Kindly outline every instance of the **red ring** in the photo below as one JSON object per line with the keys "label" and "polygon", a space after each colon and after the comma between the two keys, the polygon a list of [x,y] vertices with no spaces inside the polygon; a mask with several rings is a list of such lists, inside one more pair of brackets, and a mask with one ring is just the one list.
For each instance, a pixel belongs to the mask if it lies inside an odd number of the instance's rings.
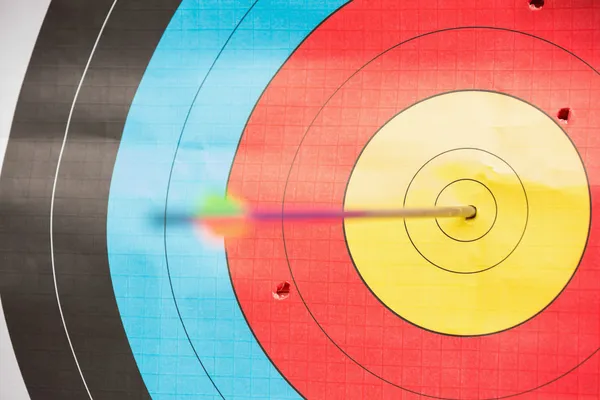
{"label": "red ring", "polygon": [[[375,300],[352,269],[339,225],[303,228],[286,224],[286,238],[299,239],[297,243],[287,242],[294,278],[315,317],[338,345],[346,337],[346,350],[357,362],[350,360],[325,337],[293,292],[287,302],[268,303],[272,283],[290,278],[277,225],[259,228],[251,238],[228,243],[229,264],[237,295],[252,328],[272,359],[291,382],[306,396],[321,398],[327,394],[370,393],[397,393],[398,387],[383,384],[357,365],[366,364],[372,373],[385,376],[387,381],[433,396],[453,398],[474,398],[508,396],[557,378],[561,371],[544,369],[551,362],[574,361],[566,351],[545,358],[536,357],[534,369],[532,356],[507,352],[511,345],[522,345],[528,340],[540,340],[537,331],[548,324],[556,325],[554,339],[567,350],[574,337],[557,336],[558,327],[569,329],[569,321],[573,316],[573,299],[588,302],[590,312],[587,324],[589,338],[578,342],[580,359],[598,348],[600,309],[600,286],[593,258],[597,254],[598,232],[592,229],[588,250],[576,276],[560,299],[531,322],[502,334],[474,339],[448,338],[415,328],[390,313]],[[600,172],[594,163],[594,147],[589,133],[600,125],[591,107],[598,107],[600,102],[588,102],[591,97],[600,98],[600,83],[595,72],[563,50],[524,34],[472,29],[427,36],[402,45],[356,75],[327,105],[308,134],[292,171],[286,205],[294,194],[322,193],[321,201],[339,205],[350,169],[362,145],[387,119],[411,103],[442,91],[472,88],[505,91],[537,105],[551,115],[562,106],[561,99],[568,99],[570,107],[587,112],[576,125],[568,127],[570,135],[582,154],[592,185]],[[286,174],[298,142],[318,109],[311,103],[304,105],[306,81],[295,87],[289,77],[303,78],[302,66],[310,56],[316,40],[306,42],[306,50],[297,52],[274,80],[257,107],[244,135],[232,172],[230,187],[237,193],[259,204],[281,204]],[[495,43],[498,47],[511,45],[513,50],[531,49],[534,61],[528,72],[502,69],[506,58],[501,49],[478,55],[467,47],[481,43]],[[407,82],[393,87],[406,88],[407,95],[379,103],[380,98],[365,90],[370,85],[380,86],[394,76]],[[332,75],[339,81],[343,74],[328,70],[306,72],[318,85],[311,92],[318,93]],[[559,382],[598,380],[597,367],[591,369],[596,375],[586,375],[587,363]],[[367,332],[367,321],[385,335],[402,335],[402,342],[391,340],[385,349],[373,331]],[[315,161],[323,161],[333,154],[341,155],[343,167],[317,168]],[[336,322],[336,308],[350,318],[351,330]],[[470,74],[456,73],[457,63],[472,62],[473,70]],[[253,168],[259,168],[260,181],[252,182],[243,176]],[[403,75],[387,72],[386,63],[400,66]],[[538,58],[541,66],[550,64],[550,70],[543,74],[535,74]],[[514,52],[512,62],[521,63],[530,55]],[[438,372],[417,362],[417,354],[426,363],[439,364]],[[561,87],[566,72],[577,87]],[[298,196],[293,200],[298,204],[314,202],[314,198]],[[551,393],[560,390],[560,382],[539,390]],[[358,303],[353,306],[335,303],[335,296]],[[370,114],[347,110],[353,105],[370,109]],[[411,56],[416,54],[420,65],[412,74],[406,67],[415,66]],[[360,324],[366,325],[361,338],[352,336]],[[419,61],[419,51],[438,56],[436,62],[423,56]],[[481,366],[468,361],[477,352]],[[481,351],[493,350],[486,360],[481,360]],[[493,366],[495,359],[504,361],[503,368]],[[409,55],[394,61],[395,53]],[[452,369],[453,361],[466,364]],[[324,254],[329,255],[329,260],[317,260]],[[548,94],[552,85],[560,85],[557,89]],[[264,138],[272,138],[280,143],[267,142]],[[310,187],[309,182],[319,182],[317,187]],[[340,154],[339,148],[346,148],[347,154]],[[367,102],[378,100],[375,108]],[[426,86],[427,76],[434,84]],[[447,83],[454,77],[454,88]]]}

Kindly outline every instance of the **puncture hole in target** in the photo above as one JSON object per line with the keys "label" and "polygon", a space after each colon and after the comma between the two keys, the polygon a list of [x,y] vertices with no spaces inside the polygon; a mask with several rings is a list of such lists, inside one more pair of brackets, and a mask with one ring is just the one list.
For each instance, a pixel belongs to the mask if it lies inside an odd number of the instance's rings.
{"label": "puncture hole in target", "polygon": [[541,10],[545,3],[545,0],[529,0],[529,7],[533,10]]}
{"label": "puncture hole in target", "polygon": [[283,300],[289,297],[290,291],[290,283],[286,281],[284,281],[278,284],[273,292],[273,297],[277,300]]}
{"label": "puncture hole in target", "polygon": [[558,112],[557,114],[557,118],[562,122],[566,124],[567,123],[568,123],[572,115],[572,110],[569,108],[561,108]]}

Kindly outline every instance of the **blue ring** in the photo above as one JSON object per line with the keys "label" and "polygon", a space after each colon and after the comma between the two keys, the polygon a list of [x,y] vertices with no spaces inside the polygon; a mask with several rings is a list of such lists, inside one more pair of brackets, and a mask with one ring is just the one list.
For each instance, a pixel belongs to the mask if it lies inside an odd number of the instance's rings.
{"label": "blue ring", "polygon": [[[166,236],[149,221],[148,214],[164,207],[169,182],[168,213],[193,210],[195,200],[206,191],[224,191],[231,163],[248,117],[266,86],[298,45],[326,18],[348,1],[344,0],[317,0],[306,2],[265,0],[253,1],[184,0],[167,28],[145,73],[128,115],[113,173],[107,221],[108,253],[115,294],[123,322],[135,359],[153,399],[196,398],[269,398],[290,399],[301,397],[277,371],[253,336],[239,307],[229,279],[224,249],[204,247],[194,236],[191,227],[167,227]],[[168,246],[169,277],[166,263],[165,242]],[[174,159],[175,164],[169,181],[169,167]]]}

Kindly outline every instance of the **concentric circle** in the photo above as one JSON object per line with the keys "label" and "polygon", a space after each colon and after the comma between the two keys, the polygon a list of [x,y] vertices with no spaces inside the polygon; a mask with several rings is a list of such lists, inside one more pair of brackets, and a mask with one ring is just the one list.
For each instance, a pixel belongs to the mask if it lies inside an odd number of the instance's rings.
{"label": "concentric circle", "polygon": [[492,192],[485,184],[473,179],[463,178],[454,181],[446,185],[439,193],[434,204],[436,206],[450,206],[461,203],[475,207],[475,216],[464,219],[436,219],[436,223],[442,232],[450,238],[457,241],[463,242],[474,241],[480,239],[488,233],[493,227],[497,218],[497,202]]}
{"label": "concentric circle", "polygon": [[[430,263],[446,271],[464,274],[481,272],[496,266],[508,258],[520,243],[525,233],[529,217],[529,206],[526,191],[516,172],[501,158],[481,149],[462,148],[447,151],[435,156],[419,169],[409,183],[405,193],[403,205],[410,207],[434,206],[441,195],[443,200],[455,205],[473,205],[478,209],[477,216],[472,219],[453,219],[443,221],[441,227],[438,220],[406,220],[404,224],[408,238],[419,254]],[[444,226],[460,239],[453,238],[442,227]]]}
{"label": "concentric circle", "polygon": [[[505,398],[543,387],[571,372],[598,350],[600,340],[587,325],[584,333],[571,331],[582,339],[570,363],[555,365],[542,360],[549,354],[563,358],[567,347],[553,344],[562,341],[564,329],[574,325],[555,322],[575,314],[564,313],[573,298],[585,299],[587,309],[600,309],[599,301],[583,294],[578,276],[589,274],[591,265],[585,255],[574,277],[571,265],[561,293],[555,292],[542,309],[511,329],[481,335],[443,334],[424,328],[394,311],[357,271],[348,250],[343,223],[325,222],[307,226],[284,220],[282,239],[277,238],[280,226],[257,227],[249,239],[231,241],[227,246],[232,279],[241,303],[258,333],[257,337],[294,384],[317,380],[337,366],[358,385],[366,380],[399,397],[399,389],[434,398]],[[314,54],[312,49],[335,47],[328,34],[300,49],[272,83],[250,120],[232,169],[229,190],[257,205],[282,204],[283,208],[344,206],[344,194],[354,167],[370,139],[398,114],[452,91],[475,92],[489,91],[542,110],[540,120],[552,115],[555,107],[547,104],[547,92],[530,91],[542,85],[559,97],[567,93],[558,86],[561,80],[546,80],[543,75],[520,74],[510,81],[502,71],[501,52],[473,51],[481,43],[497,43],[498,48],[534,49],[535,53],[543,52],[545,60],[571,66],[576,82],[593,81],[598,77],[585,63],[571,61],[573,55],[540,39],[513,31],[479,28],[439,30],[398,44],[373,45],[382,53],[364,53],[363,64],[340,57],[337,73],[310,69],[305,79],[298,72]],[[275,335],[261,312],[260,280],[268,276],[275,282],[290,278],[296,296],[285,304],[285,316],[290,315],[290,334],[280,329]],[[479,143],[448,143],[445,124],[423,149],[435,148],[406,173],[411,177],[430,159],[448,150],[469,149],[483,150],[503,159],[523,182],[531,179],[529,167],[522,174],[517,161]],[[352,384],[334,372],[321,386],[307,385],[305,394],[309,398],[344,392]],[[587,168],[593,167],[589,162],[590,149],[579,124],[567,127],[569,136],[561,135],[573,152],[572,138]],[[510,361],[530,357],[549,368],[544,374],[525,375]],[[405,152],[415,152],[411,145],[419,140],[418,122],[401,146],[387,149],[396,154],[396,162],[401,163]],[[542,191],[535,187],[533,195],[527,190],[529,220],[523,242],[527,239],[535,218]],[[295,89],[285,83],[297,78],[326,82],[330,90]],[[261,163],[262,174],[271,178],[258,187],[245,179],[245,168]],[[502,270],[504,263],[480,273],[460,274],[442,270],[418,256],[429,268],[453,277],[482,277]],[[257,269],[239,249],[263,254],[270,273]],[[281,352],[291,338],[311,337],[309,346],[300,345],[302,352]],[[460,242],[443,235],[446,240],[466,244],[482,241],[497,230],[502,208],[499,200],[497,221],[487,234],[475,241]],[[533,263],[543,265],[562,249],[555,248]],[[527,255],[520,243],[505,262]],[[511,280],[504,281],[505,292],[500,294],[510,303]],[[306,373],[292,357],[300,357],[312,366]],[[443,378],[446,384],[424,383],[421,377]],[[481,171],[483,176],[497,180],[497,170]],[[460,365],[457,376],[447,373],[451,365]],[[273,242],[269,252],[262,245],[261,237]],[[396,200],[396,206],[403,203],[407,184]],[[449,181],[433,192],[432,203]],[[403,372],[412,366],[420,371],[417,375]],[[265,142],[266,136],[281,139],[270,145]],[[472,76],[456,65],[470,65]],[[265,146],[266,155],[257,154],[257,146]],[[589,243],[595,243],[593,220]],[[299,106],[300,99],[311,99],[305,107]],[[455,114],[463,115],[468,108],[463,105]],[[363,197],[361,205],[369,206],[369,197]],[[583,250],[586,241],[572,244]],[[511,345],[519,342],[527,337],[527,345]],[[245,289],[249,280],[253,282],[252,291]],[[590,202],[582,210],[590,215]],[[274,100],[276,94],[286,93],[280,100]],[[292,334],[297,328],[303,332],[301,336]],[[372,181],[381,177],[373,170]],[[399,187],[398,180],[387,184]],[[440,57],[427,58],[428,52]],[[374,392],[368,392],[371,397],[381,396]],[[519,87],[508,86],[518,80]],[[449,144],[441,149],[437,142]],[[544,340],[537,339],[543,330]],[[371,240],[372,248],[380,245]],[[439,116],[430,113],[429,120]],[[419,253],[409,244],[414,255]],[[519,154],[518,148],[508,152]],[[461,287],[448,288],[459,292]],[[402,295],[402,286],[395,290]]]}
{"label": "concentric circle", "polygon": [[[345,231],[349,250],[359,273],[376,296],[397,314],[423,328],[440,333],[467,336],[488,334],[508,329],[527,320],[544,308],[562,291],[577,267],[588,236],[589,212],[589,195],[586,174],[577,151],[559,126],[542,112],[523,101],[499,93],[483,91],[463,91],[439,95],[419,103],[398,114],[371,139],[357,161],[349,181],[345,199],[345,207],[388,208],[400,203],[408,207],[433,207],[441,198],[449,205],[475,205],[479,213],[473,220],[455,219],[443,222],[447,228],[465,239],[457,240],[449,236],[435,219],[345,221]],[[466,116],[458,113],[463,107],[472,110]],[[456,148],[470,142],[478,148]],[[571,185],[571,193],[565,196],[564,185]],[[544,264],[537,262],[550,254]],[[443,126],[446,134],[438,137]]]}

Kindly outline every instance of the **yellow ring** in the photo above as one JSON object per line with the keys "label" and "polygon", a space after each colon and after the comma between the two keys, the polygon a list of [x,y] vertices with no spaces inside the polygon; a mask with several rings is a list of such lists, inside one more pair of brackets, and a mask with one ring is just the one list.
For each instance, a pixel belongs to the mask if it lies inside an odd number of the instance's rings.
{"label": "yellow ring", "polygon": [[[348,247],[357,270],[375,295],[390,309],[405,319],[428,330],[451,335],[484,335],[508,329],[529,319],[545,308],[564,288],[576,269],[585,248],[590,220],[590,198],[586,174],[578,153],[560,126],[538,109],[518,99],[495,92],[465,91],[439,95],[412,106],[392,119],[375,135],[364,149],[353,171],[346,190],[345,208],[396,208],[402,204],[422,207],[439,203],[479,201],[478,215],[473,221],[427,220],[387,220],[347,220],[344,225]],[[474,187],[442,190],[450,183],[462,179],[472,179],[488,187],[497,203],[497,217],[492,227],[490,198]],[[440,264],[444,269],[432,264],[427,257]]]}

